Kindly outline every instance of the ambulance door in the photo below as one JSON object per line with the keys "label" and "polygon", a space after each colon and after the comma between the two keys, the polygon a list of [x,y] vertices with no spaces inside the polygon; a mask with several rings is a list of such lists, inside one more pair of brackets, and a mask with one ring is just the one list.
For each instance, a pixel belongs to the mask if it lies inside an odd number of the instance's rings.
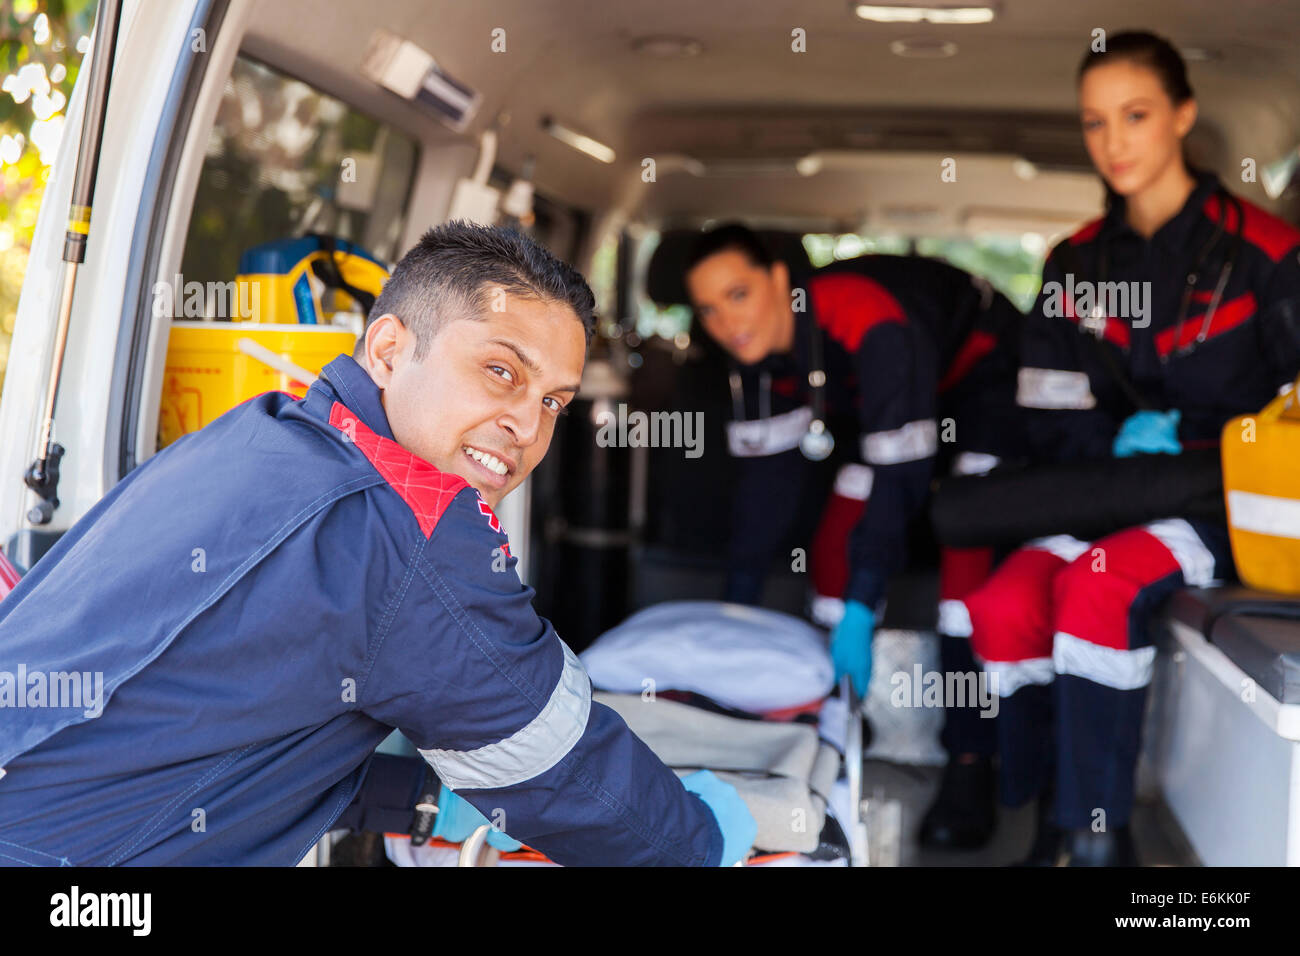
{"label": "ambulance door", "polygon": [[245,0],[126,0],[122,9],[115,62],[107,106],[86,258],[78,273],[54,425],[54,438],[65,448],[58,491],[60,504],[46,524],[35,523],[27,516],[36,499],[21,477],[37,456],[62,278],[61,255],[89,70],[80,74],[34,236],[29,267],[22,291],[0,409],[0,543],[19,564],[28,567],[140,459],[135,437],[139,414],[137,381],[151,312],[152,284],[167,253],[173,198],[189,196],[205,143],[192,132],[207,129],[251,4]]}

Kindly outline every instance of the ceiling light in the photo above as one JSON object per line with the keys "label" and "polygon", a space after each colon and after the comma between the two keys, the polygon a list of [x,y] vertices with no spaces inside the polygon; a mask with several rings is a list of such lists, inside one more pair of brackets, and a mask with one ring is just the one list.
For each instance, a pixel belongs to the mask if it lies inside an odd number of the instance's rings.
{"label": "ceiling light", "polygon": [[895,223],[908,223],[916,225],[938,221],[943,215],[939,208],[931,205],[901,205],[884,207],[881,211],[882,217]]}
{"label": "ceiling light", "polygon": [[932,59],[946,58],[956,55],[958,48],[955,43],[931,38],[916,37],[893,40],[889,45],[890,51],[896,55],[907,58]]}
{"label": "ceiling light", "polygon": [[875,4],[853,3],[853,10],[860,19],[883,23],[920,23],[924,22],[947,25],[989,23],[996,17],[996,9],[991,6],[920,6],[900,4]]}
{"label": "ceiling light", "polygon": [[631,45],[634,51],[650,56],[663,59],[681,59],[699,55],[703,49],[701,42],[693,38],[677,36],[647,36],[635,39]]}
{"label": "ceiling light", "polygon": [[547,116],[542,123],[543,130],[563,143],[600,161],[607,164],[613,163],[616,157],[615,151],[610,147],[592,138],[579,133],[558,123],[553,119]]}
{"label": "ceiling light", "polygon": [[817,175],[821,170],[823,166],[823,160],[821,156],[815,153],[810,153],[796,161],[795,168],[799,175],[809,177]]}
{"label": "ceiling light", "polygon": [[1028,181],[1033,180],[1038,174],[1038,168],[1034,163],[1022,157],[1013,160],[1012,165],[1013,173],[1021,180]]}

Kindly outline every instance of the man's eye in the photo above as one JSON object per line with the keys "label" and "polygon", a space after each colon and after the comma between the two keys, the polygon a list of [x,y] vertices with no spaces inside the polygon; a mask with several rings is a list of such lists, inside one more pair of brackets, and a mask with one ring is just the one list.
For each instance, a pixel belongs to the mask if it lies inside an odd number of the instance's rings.
{"label": "man's eye", "polygon": [[514,380],[512,373],[504,367],[495,365],[488,366],[490,371],[509,382],[513,382]]}
{"label": "man's eye", "polygon": [[1146,118],[1146,112],[1133,112],[1127,115],[1130,122],[1139,122]]}
{"label": "man's eye", "polygon": [[730,296],[733,301],[741,301],[747,296],[747,289],[734,289]]}
{"label": "man's eye", "polygon": [[1094,130],[1102,126],[1099,120],[1087,120],[1083,122],[1083,130],[1088,131]]}
{"label": "man's eye", "polygon": [[543,401],[552,403],[551,408],[558,415],[564,415],[568,414],[568,407],[559,402],[558,400],[547,396]]}

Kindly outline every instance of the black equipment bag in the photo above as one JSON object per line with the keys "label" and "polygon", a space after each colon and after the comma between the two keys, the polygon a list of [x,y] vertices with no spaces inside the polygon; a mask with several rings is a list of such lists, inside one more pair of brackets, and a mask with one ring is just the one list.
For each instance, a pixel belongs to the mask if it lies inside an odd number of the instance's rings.
{"label": "black equipment bag", "polygon": [[1177,456],[1161,454],[1063,464],[1042,465],[1019,469],[997,469],[987,475],[954,477],[942,480],[931,500],[931,519],[939,543],[952,547],[1014,546],[1028,540],[1054,534],[1069,534],[1086,541],[1153,520],[1173,517],[1196,518],[1226,522],[1222,476],[1218,448],[1188,450]]}

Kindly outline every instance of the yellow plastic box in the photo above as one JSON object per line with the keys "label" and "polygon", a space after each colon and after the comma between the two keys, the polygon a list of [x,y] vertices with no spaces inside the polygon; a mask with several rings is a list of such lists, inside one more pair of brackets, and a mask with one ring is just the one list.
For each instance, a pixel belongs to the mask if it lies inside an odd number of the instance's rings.
{"label": "yellow plastic box", "polygon": [[[355,333],[347,329],[325,325],[233,323],[227,322],[175,321],[171,324],[159,418],[159,448],[167,445],[184,435],[199,429],[243,401],[268,391],[279,390],[302,396],[321,369],[341,353],[351,354],[356,341]],[[283,365],[295,366],[310,374],[307,381],[267,362],[277,356]]]}
{"label": "yellow plastic box", "polygon": [[1227,423],[1221,436],[1222,461],[1231,546],[1240,579],[1253,588],[1293,594],[1300,594],[1300,402],[1297,398],[1298,383],[1255,415],[1238,417]]}

